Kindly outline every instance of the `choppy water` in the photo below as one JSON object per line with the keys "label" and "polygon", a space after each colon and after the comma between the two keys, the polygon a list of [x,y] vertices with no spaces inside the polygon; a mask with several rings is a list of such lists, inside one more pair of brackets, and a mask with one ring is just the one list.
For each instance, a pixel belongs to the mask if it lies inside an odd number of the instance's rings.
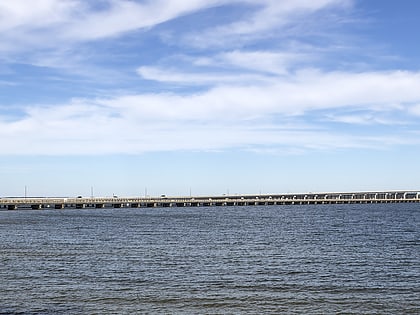
{"label": "choppy water", "polygon": [[0,314],[283,314],[420,314],[420,204],[384,204],[379,205],[336,205],[192,208],[13,211],[0,211]]}

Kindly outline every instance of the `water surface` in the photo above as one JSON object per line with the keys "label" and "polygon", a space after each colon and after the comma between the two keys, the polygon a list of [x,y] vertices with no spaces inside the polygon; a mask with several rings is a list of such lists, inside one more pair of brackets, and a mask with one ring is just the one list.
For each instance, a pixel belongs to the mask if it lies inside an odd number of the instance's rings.
{"label": "water surface", "polygon": [[420,314],[420,204],[374,204],[370,205],[316,205],[292,206],[109,209],[0,211],[0,314],[131,314],[135,313],[182,314],[385,314]]}

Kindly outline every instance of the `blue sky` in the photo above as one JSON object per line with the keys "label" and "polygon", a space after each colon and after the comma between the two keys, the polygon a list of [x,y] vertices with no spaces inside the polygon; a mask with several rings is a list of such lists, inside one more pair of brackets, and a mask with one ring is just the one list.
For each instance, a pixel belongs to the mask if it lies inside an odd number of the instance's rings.
{"label": "blue sky", "polygon": [[420,189],[418,159],[420,155],[420,42],[418,38],[420,3],[414,0],[397,1],[369,0],[158,0],[154,1],[94,0],[13,0],[0,3],[0,196],[22,196],[26,185],[29,196],[90,195],[92,186],[96,195],[175,195],[234,194],[368,190]]}

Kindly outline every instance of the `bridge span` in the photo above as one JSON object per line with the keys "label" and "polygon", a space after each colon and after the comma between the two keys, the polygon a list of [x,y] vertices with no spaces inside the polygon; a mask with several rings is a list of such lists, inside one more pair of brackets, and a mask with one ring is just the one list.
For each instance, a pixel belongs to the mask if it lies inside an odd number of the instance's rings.
{"label": "bridge span", "polygon": [[21,197],[17,198],[12,197],[4,198],[0,198],[0,210],[7,210],[30,209],[34,210],[51,209],[74,209],[97,208],[146,208],[169,207],[199,207],[222,206],[259,206],[282,205],[305,205],[310,204],[314,205],[331,204],[358,204],[381,203],[416,203],[420,202],[420,190],[416,191],[402,191],[346,192],[302,193],[271,194],[249,195],[239,195],[172,197],[167,196],[155,197],[89,197],[67,198],[38,197],[34,198],[30,197],[26,198]]}

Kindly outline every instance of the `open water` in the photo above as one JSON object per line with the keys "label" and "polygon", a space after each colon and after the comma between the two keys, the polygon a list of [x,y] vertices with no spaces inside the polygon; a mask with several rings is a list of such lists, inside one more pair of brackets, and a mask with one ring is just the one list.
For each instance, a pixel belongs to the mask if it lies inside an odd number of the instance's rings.
{"label": "open water", "polygon": [[0,314],[420,314],[420,204],[376,204],[372,205],[328,205],[190,208],[0,211]]}

